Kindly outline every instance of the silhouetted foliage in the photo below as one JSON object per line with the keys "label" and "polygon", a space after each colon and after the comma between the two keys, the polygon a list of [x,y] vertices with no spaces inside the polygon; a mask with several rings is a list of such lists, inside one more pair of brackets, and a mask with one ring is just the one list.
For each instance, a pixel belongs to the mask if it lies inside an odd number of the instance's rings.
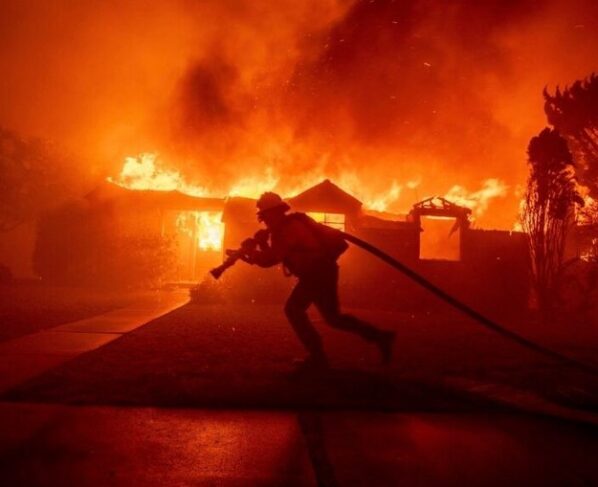
{"label": "silhouetted foliage", "polygon": [[546,319],[555,303],[555,293],[558,288],[560,274],[563,263],[566,238],[568,229],[571,223],[575,205],[583,205],[583,201],[576,189],[573,160],[565,139],[555,130],[546,128],[537,136],[532,138],[528,147],[528,161],[530,168],[522,217],[523,226],[528,235],[531,259],[533,281],[540,310]]}
{"label": "silhouetted foliage", "polygon": [[34,258],[34,267],[37,274],[45,281],[61,284],[126,289],[133,289],[143,287],[157,287],[163,284],[170,276],[174,267],[174,242],[169,238],[150,232],[140,232],[124,234],[116,229],[112,212],[108,209],[91,209],[82,202],[72,202],[46,214],[39,220]]}
{"label": "silhouetted foliage", "polygon": [[575,81],[571,86],[565,87],[562,91],[558,86],[553,96],[544,90],[545,103],[544,107],[548,121],[567,141],[575,159],[577,174],[580,184],[588,187],[593,198],[598,198],[598,76],[594,72],[587,79]]}
{"label": "silhouetted foliage", "polygon": [[13,133],[0,127],[0,232],[11,230],[27,220],[36,217],[40,211],[54,204],[68,194],[70,174],[66,167],[67,160],[56,151],[50,144],[38,139],[24,139]]}
{"label": "silhouetted foliage", "polygon": [[577,258],[573,258],[564,264],[559,290],[559,307],[564,319],[568,321],[574,320],[576,323],[598,325],[598,261],[588,261]]}

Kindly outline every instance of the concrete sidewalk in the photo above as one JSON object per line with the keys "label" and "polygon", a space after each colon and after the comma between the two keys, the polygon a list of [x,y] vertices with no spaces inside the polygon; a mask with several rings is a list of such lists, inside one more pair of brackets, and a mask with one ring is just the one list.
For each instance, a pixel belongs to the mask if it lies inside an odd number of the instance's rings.
{"label": "concrete sidewalk", "polygon": [[62,325],[0,343],[0,393],[47,370],[63,363],[82,353],[98,348],[147,323],[179,307],[188,301],[188,293],[183,291],[161,293],[155,302],[132,305],[90,318]]}

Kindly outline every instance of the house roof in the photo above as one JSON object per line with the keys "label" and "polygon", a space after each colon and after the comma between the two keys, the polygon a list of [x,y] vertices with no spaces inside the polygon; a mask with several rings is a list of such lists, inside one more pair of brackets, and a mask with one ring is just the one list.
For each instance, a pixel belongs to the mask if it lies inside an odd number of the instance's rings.
{"label": "house roof", "polygon": [[256,222],[256,215],[257,211],[256,204],[256,200],[254,199],[243,197],[231,197],[226,199],[222,220],[226,222],[233,220],[237,221]]}
{"label": "house roof", "polygon": [[400,220],[396,218],[387,218],[387,214],[382,213],[378,216],[372,214],[362,213],[359,218],[359,225],[361,228],[374,229],[384,229],[401,230],[415,227],[414,223],[403,220]]}
{"label": "house roof", "polygon": [[222,211],[224,204],[224,198],[211,198],[197,197],[185,194],[178,191],[134,190],[128,189],[109,182],[104,182],[85,196],[91,202],[100,203],[115,203],[119,205],[135,207],[139,209],[150,208],[156,208],[172,210],[219,211]]}
{"label": "house roof", "polygon": [[325,180],[309,189],[287,200],[294,210],[334,213],[356,213],[361,209],[362,203],[356,198],[344,191],[326,178]]}
{"label": "house roof", "polygon": [[[232,217],[238,220],[255,219],[256,208],[254,199],[237,197],[227,198],[208,198],[192,196],[176,191],[134,190],[125,188],[106,181],[97,187],[85,197],[89,200],[98,204],[107,203],[115,203],[119,205],[140,208],[157,208],[177,210],[214,211],[224,211],[224,220]],[[327,179],[315,186],[287,200],[293,210],[302,211],[352,214],[357,213],[361,209],[362,203]]]}
{"label": "house roof", "polygon": [[458,205],[442,197],[437,196],[435,197],[428,198],[414,205],[410,213],[413,216],[425,215],[434,216],[444,216],[468,219],[472,212],[470,208]]}

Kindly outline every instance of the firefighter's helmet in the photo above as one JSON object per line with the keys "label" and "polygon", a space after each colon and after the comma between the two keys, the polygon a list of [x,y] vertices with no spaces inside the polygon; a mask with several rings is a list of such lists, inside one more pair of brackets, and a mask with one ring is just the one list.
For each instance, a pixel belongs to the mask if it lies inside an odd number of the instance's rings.
{"label": "firefighter's helmet", "polygon": [[259,198],[256,205],[258,210],[257,214],[260,219],[264,214],[274,210],[285,212],[289,210],[290,206],[277,194],[273,192],[265,192]]}

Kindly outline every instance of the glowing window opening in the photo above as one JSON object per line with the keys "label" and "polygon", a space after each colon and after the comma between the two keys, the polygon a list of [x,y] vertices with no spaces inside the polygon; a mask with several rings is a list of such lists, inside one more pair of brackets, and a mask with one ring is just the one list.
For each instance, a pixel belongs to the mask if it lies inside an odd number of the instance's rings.
{"label": "glowing window opening", "polygon": [[343,231],[345,231],[345,214],[339,213],[312,212],[311,212],[306,213],[317,222],[322,223],[333,228]]}
{"label": "glowing window opening", "polygon": [[420,234],[420,242],[419,259],[424,260],[461,261],[460,244],[460,229],[456,226],[457,222],[457,218],[446,217],[422,216],[420,222],[423,231]]}
{"label": "glowing window opening", "polygon": [[197,248],[201,251],[220,251],[223,245],[224,227],[222,220],[222,212],[214,211],[183,211],[178,214],[176,222],[177,229],[182,233],[186,235],[197,243]]}

